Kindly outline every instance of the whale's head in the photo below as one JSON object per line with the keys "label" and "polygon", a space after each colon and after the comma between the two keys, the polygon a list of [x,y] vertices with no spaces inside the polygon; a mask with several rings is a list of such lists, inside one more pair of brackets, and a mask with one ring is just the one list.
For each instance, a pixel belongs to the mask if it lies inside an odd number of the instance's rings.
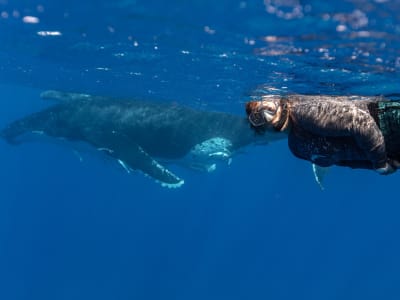
{"label": "whale's head", "polygon": [[289,112],[288,103],[286,99],[279,97],[274,96],[270,97],[264,96],[261,101],[251,101],[246,104],[246,111],[251,127],[260,133],[268,132],[272,130],[279,131],[284,131],[288,128],[289,122]]}
{"label": "whale's head", "polygon": [[232,146],[232,142],[228,139],[221,137],[213,137],[194,145],[187,154],[183,157],[177,160],[169,161],[185,167],[187,167],[193,170],[205,172],[211,172],[215,171],[218,165],[230,165],[232,158],[233,151]]}

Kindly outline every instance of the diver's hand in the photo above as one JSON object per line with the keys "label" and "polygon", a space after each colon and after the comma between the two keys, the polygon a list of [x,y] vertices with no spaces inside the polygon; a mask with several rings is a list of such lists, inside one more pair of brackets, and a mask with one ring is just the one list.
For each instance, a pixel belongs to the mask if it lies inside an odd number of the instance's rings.
{"label": "diver's hand", "polygon": [[400,163],[397,161],[393,160],[388,160],[383,167],[377,168],[376,167],[375,171],[382,175],[387,175],[391,174],[395,172],[398,166],[400,166]]}

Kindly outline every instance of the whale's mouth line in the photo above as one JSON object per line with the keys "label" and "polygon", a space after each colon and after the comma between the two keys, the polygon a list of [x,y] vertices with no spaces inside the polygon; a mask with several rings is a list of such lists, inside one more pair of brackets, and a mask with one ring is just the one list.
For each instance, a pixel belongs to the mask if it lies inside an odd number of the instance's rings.
{"label": "whale's mouth line", "polygon": [[194,145],[186,155],[180,158],[176,159],[167,159],[160,157],[155,157],[155,159],[166,164],[176,165],[177,166],[191,169],[191,170],[203,172],[210,173],[216,170],[218,165],[225,164],[230,165],[232,161],[232,142],[228,139],[220,137],[216,137],[209,139],[195,145]]}

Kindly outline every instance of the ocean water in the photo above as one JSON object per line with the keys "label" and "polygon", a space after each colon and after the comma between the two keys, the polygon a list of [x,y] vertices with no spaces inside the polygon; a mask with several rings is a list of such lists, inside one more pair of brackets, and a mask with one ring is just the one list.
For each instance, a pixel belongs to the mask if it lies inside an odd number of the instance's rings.
{"label": "ocean water", "polygon": [[[310,164],[293,157],[284,141],[248,148],[235,156],[231,165],[218,167],[214,173],[204,174],[171,165],[172,170],[185,179],[185,186],[176,190],[165,189],[140,174],[127,174],[108,162],[84,153],[81,161],[71,149],[50,143],[34,142],[13,146],[0,140],[0,299],[162,299],[221,300],[230,299],[400,299],[400,233],[399,175],[381,176],[369,171],[332,167],[325,180],[325,189],[321,190],[314,180]],[[43,90],[51,89],[180,103],[198,109],[223,111],[244,116],[244,103],[263,94],[275,94],[394,95],[400,93],[400,0],[309,1],[291,0],[212,0],[138,0],[96,1],[0,0],[0,81],[1,93],[0,126],[50,105],[38,96]]]}

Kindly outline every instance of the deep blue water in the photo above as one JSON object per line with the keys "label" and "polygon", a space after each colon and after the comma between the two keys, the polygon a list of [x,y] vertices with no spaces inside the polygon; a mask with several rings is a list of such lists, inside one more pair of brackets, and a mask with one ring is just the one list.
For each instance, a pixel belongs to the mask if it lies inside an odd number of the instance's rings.
{"label": "deep blue water", "polygon": [[[15,147],[0,141],[0,299],[342,299],[400,299],[400,232],[399,175],[381,176],[369,171],[332,168],[326,178],[324,192],[315,183],[309,163],[293,158],[284,141],[261,147],[251,147],[234,158],[230,166],[221,166],[212,174],[198,173],[177,167],[170,167],[187,181],[179,190],[168,190],[139,174],[128,175],[106,161],[84,154],[82,163],[70,148],[48,143],[28,143]],[[243,104],[255,95],[266,93],[283,94],[289,93],[387,95],[400,92],[400,1],[380,1],[218,0],[165,1],[147,0],[26,1],[0,0],[0,80],[1,92],[0,126],[49,105],[38,97],[41,91],[48,89],[177,102],[199,109],[224,111],[244,115]],[[23,22],[25,16],[35,16],[40,23]],[[58,36],[42,36],[38,32],[60,32]]]}

